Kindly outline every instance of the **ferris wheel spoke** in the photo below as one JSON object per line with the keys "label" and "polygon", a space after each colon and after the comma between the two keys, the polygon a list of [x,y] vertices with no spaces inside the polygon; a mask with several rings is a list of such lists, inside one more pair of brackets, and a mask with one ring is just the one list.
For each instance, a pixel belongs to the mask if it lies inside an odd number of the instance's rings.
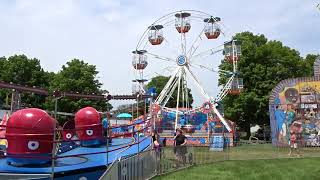
{"label": "ferris wheel spoke", "polygon": [[187,108],[188,102],[187,93],[188,95],[186,80],[186,76],[185,72],[183,72],[184,74],[183,73],[182,86],[182,104],[183,102],[182,106],[183,108]]}
{"label": "ferris wheel spoke", "polygon": [[200,58],[204,59],[207,58],[207,57],[223,51],[223,45],[220,45],[220,46],[206,50],[199,53],[189,58],[190,60],[190,62],[194,62],[195,60]]}
{"label": "ferris wheel spoke", "polygon": [[199,47],[202,41],[203,40],[202,35],[205,30],[207,26],[207,24],[205,24],[203,29],[202,29],[197,37],[190,47],[187,53],[188,60],[189,58],[190,60]]}
{"label": "ferris wheel spoke", "polygon": [[180,37],[181,35],[180,42],[181,50],[181,54],[186,56],[186,33],[179,33],[181,34]]}
{"label": "ferris wheel spoke", "polygon": [[176,114],[175,125],[175,129],[177,129],[178,119],[179,106],[180,96],[180,87],[181,83],[182,69],[181,70],[179,73],[178,82],[178,88],[177,97],[176,102],[177,100],[176,105]]}
{"label": "ferris wheel spoke", "polygon": [[208,70],[209,71],[221,74],[230,75],[234,74],[233,73],[233,72],[225,70],[217,69],[218,68],[213,68],[200,64],[194,64],[194,62],[191,66],[195,67],[199,67],[199,68]]}
{"label": "ferris wheel spoke", "polygon": [[232,75],[228,80],[227,82],[219,93],[215,99],[215,101],[221,101],[228,93],[228,92],[231,88],[232,83],[235,76],[236,75]]}
{"label": "ferris wheel spoke", "polygon": [[144,53],[148,55],[149,55],[157,59],[163,60],[164,61],[175,62],[175,60],[171,58],[163,56],[162,56],[148,52]]}
{"label": "ferris wheel spoke", "polygon": [[163,76],[163,75],[168,73],[166,72],[172,72],[174,71],[176,67],[174,66],[168,66],[166,67],[159,70],[159,71],[146,74],[144,74],[144,77],[148,79],[149,78],[154,75],[159,76]]}
{"label": "ferris wheel spoke", "polygon": [[172,97],[173,92],[174,92],[178,85],[178,80],[177,82],[178,78],[177,77],[173,83],[173,85],[170,91],[169,91],[167,96],[166,96],[162,105],[162,107],[165,107],[167,103]]}
{"label": "ferris wheel spoke", "polygon": [[168,93],[172,89],[173,85],[176,80],[177,76],[180,74],[181,68],[179,67],[178,66],[168,81],[165,86],[160,93],[155,102],[160,105],[161,104]]}
{"label": "ferris wheel spoke", "polygon": [[191,72],[190,68],[188,68],[185,66],[184,65],[184,70],[190,74],[191,78],[194,82],[200,92],[204,97],[207,101],[208,99],[209,101],[210,97],[203,87],[200,82],[196,77],[192,71]]}
{"label": "ferris wheel spoke", "polygon": [[164,42],[165,42],[168,48],[173,54],[178,55],[179,55],[177,49],[178,49],[180,48],[174,47],[174,45],[173,44],[169,42],[170,41],[166,38],[164,38]]}

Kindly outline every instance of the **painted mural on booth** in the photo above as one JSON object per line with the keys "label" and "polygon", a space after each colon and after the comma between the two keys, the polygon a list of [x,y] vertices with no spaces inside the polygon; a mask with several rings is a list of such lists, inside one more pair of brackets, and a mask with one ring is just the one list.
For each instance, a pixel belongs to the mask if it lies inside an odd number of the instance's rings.
{"label": "painted mural on booth", "polygon": [[313,81],[311,82],[301,82],[295,83],[290,86],[286,87],[279,93],[275,99],[274,105],[270,112],[274,118],[274,122],[272,122],[272,134],[273,142],[275,142],[279,145],[290,145],[290,138],[295,137],[302,145],[307,146],[320,146],[320,81]]}

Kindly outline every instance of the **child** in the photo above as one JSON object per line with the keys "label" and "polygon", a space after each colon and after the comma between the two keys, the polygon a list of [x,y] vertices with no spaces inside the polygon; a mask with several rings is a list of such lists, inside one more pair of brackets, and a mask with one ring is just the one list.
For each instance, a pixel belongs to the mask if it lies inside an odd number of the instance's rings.
{"label": "child", "polygon": [[152,137],[152,141],[153,149],[157,150],[156,151],[156,152],[160,152],[161,145],[160,144],[160,137],[158,133],[156,133],[158,132],[154,130],[151,135]]}
{"label": "child", "polygon": [[295,150],[297,154],[298,157],[300,157],[300,153],[298,147],[298,136],[294,131],[290,133],[290,149],[289,156],[293,155],[292,154],[292,151]]}

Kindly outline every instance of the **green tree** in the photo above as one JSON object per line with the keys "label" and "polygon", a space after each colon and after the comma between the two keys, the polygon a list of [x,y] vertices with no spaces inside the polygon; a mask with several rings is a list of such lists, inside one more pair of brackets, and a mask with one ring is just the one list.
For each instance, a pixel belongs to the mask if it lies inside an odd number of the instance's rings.
{"label": "green tree", "polygon": [[[33,58],[31,59],[24,55],[14,55],[7,59],[4,57],[0,58],[0,69],[1,67],[0,79],[1,81],[10,82],[17,84],[30,86],[34,86],[43,88],[47,88],[51,80],[53,79],[54,73],[47,72],[43,70],[38,59]],[[21,95],[22,101],[25,106],[37,107],[42,108],[44,107],[45,97],[30,93],[22,93]],[[4,100],[12,91],[6,90],[1,90],[1,99]]]}
{"label": "green tree", "polygon": [[[147,84],[147,88],[155,87],[157,95],[159,95],[162,90],[170,78],[171,77],[161,76],[155,76],[157,77],[153,77],[149,83]],[[168,102],[166,106],[169,107],[173,108],[176,107],[177,101],[177,91],[178,93],[177,87],[176,89],[172,95],[172,96]],[[193,102],[193,97],[191,93],[191,89],[188,88],[188,96],[189,104],[191,105]],[[179,106],[181,107],[183,102],[182,103],[182,98],[180,98]]]}
{"label": "green tree", "polygon": [[[250,125],[258,125],[269,124],[268,101],[271,90],[283,79],[306,76],[310,75],[312,71],[312,58],[310,57],[305,61],[299,54],[299,52],[284,45],[278,41],[270,41],[263,35],[255,35],[250,32],[243,32],[236,35],[234,38],[242,42],[242,55],[238,64],[239,72],[239,76],[243,78],[244,86],[244,90],[239,96],[232,95],[228,95],[223,101],[225,117],[236,122],[242,129],[246,131],[248,136],[250,135]],[[231,70],[232,66],[231,64],[224,60],[223,60],[219,68],[226,70]],[[225,84],[227,78],[225,76],[221,76],[219,80],[220,84]]]}
{"label": "green tree", "polygon": [[[73,59],[62,66],[62,70],[57,73],[55,77],[50,84],[50,91],[58,90],[64,92],[76,92],[84,94],[91,94],[93,93],[99,95],[106,93],[107,91],[101,89],[102,84],[96,77],[98,73],[95,65],[91,65],[81,60]],[[112,109],[112,106],[107,102],[103,100],[76,99],[63,98],[59,100],[58,107],[58,111],[67,112],[75,112],[81,108],[87,106],[91,106],[95,107],[98,111],[104,111]],[[53,110],[53,104],[51,100],[48,106],[49,109]]]}

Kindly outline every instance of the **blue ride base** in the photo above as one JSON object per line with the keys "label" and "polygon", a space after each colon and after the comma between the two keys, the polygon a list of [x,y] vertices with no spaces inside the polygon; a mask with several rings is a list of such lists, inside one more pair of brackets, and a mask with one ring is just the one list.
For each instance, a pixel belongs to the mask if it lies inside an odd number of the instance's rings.
{"label": "blue ride base", "polygon": [[[5,159],[7,159],[7,163],[10,165],[19,167],[20,166],[34,165],[33,166],[37,165],[41,166],[42,165],[50,164],[52,156],[52,154],[42,154],[30,155],[30,157],[27,156],[29,155],[25,155],[26,158],[19,158],[11,157],[10,158],[11,154],[6,154],[9,156]],[[40,157],[42,157],[40,158],[33,158],[35,157],[33,156]],[[41,158],[43,157],[43,159],[41,159]]]}
{"label": "blue ride base", "polygon": [[[139,137],[140,142],[137,141],[137,138],[114,138],[107,148],[106,145],[95,147],[83,147],[72,143],[72,145],[67,143],[61,145],[57,157],[54,161],[54,166],[52,169],[51,163],[39,166],[24,166],[20,167],[14,166],[8,164],[7,158],[0,159],[0,179],[4,178],[8,179],[24,179],[33,178],[39,180],[47,180],[51,179],[50,175],[54,172],[54,176],[56,180],[83,179],[99,179],[106,169],[109,164],[122,157],[127,156],[131,156],[139,152],[144,151],[150,147],[151,139],[150,137]],[[131,146],[123,147],[132,143],[136,143]],[[109,151],[108,153],[99,153]]]}
{"label": "blue ride base", "polygon": [[94,146],[98,146],[104,143],[100,140],[87,140],[85,141],[81,141],[81,146],[88,147]]}

